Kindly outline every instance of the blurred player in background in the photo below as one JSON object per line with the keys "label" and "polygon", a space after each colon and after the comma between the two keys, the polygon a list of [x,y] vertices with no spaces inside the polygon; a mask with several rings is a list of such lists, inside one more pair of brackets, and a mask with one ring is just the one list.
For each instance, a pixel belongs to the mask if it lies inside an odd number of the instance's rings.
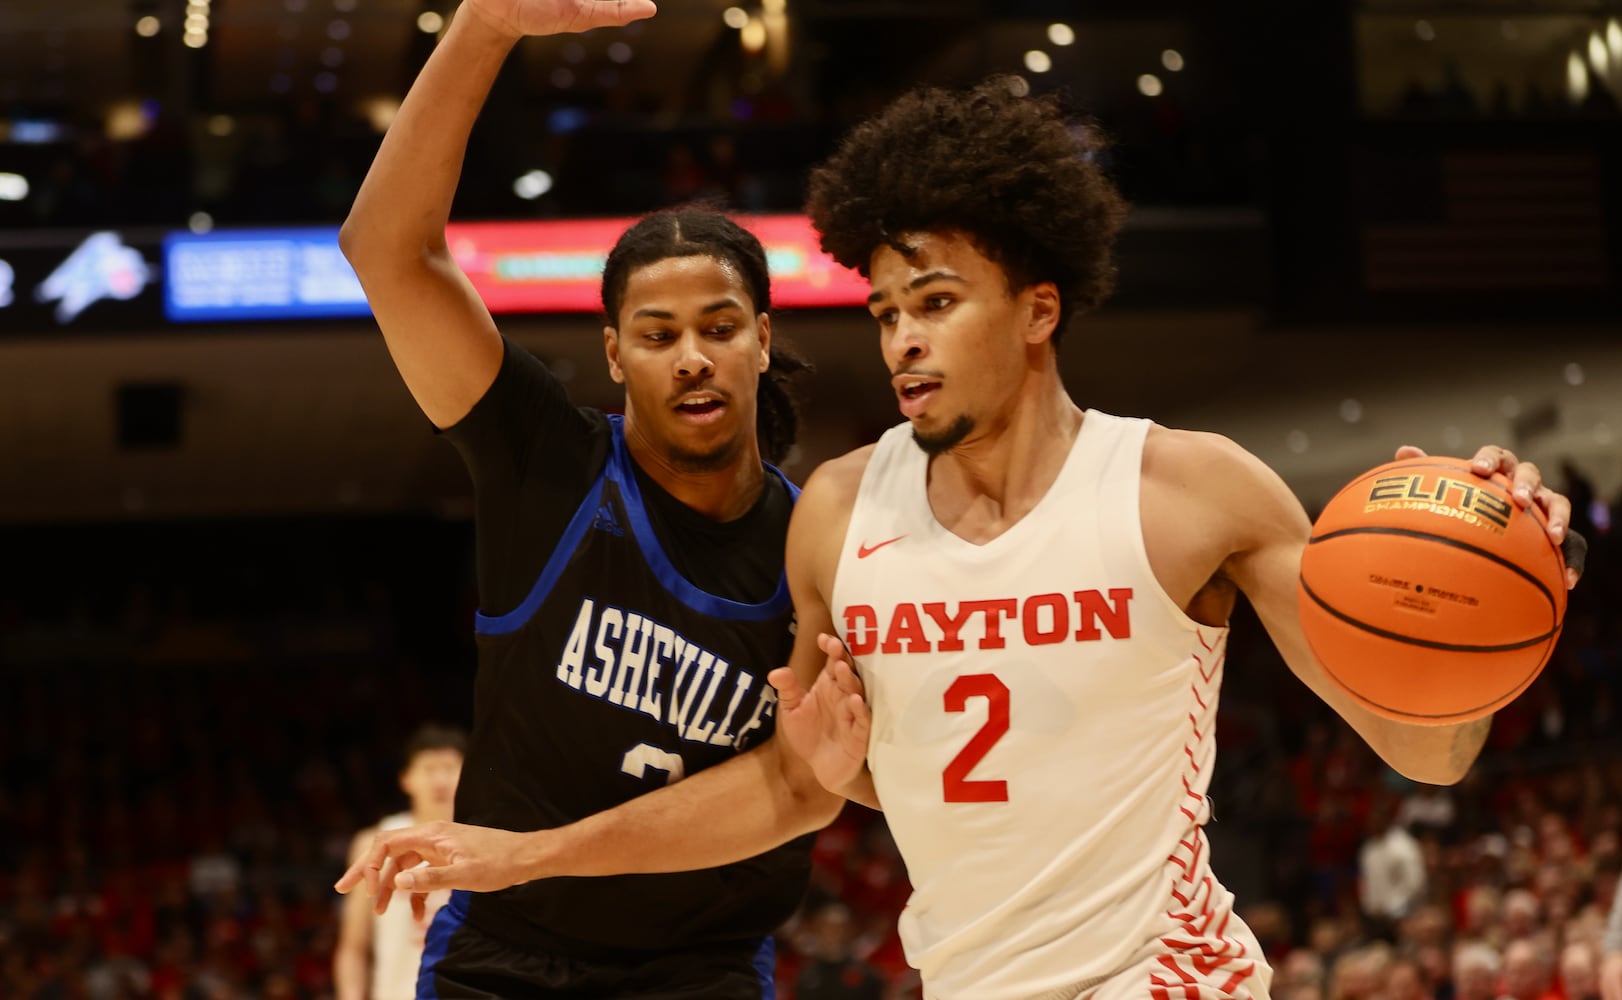
{"label": "blurred player in background", "polygon": [[[419,966],[429,920],[449,897],[449,890],[429,894],[422,915],[415,915],[405,899],[398,900],[377,915],[366,898],[355,894],[344,899],[333,973],[337,1000],[410,1000],[415,997]],[[409,809],[383,818],[377,825],[357,833],[351,849],[351,861],[365,850],[378,832],[405,828],[418,823],[450,819],[466,746],[466,736],[460,729],[432,723],[421,726],[407,741],[398,784],[409,800]]]}

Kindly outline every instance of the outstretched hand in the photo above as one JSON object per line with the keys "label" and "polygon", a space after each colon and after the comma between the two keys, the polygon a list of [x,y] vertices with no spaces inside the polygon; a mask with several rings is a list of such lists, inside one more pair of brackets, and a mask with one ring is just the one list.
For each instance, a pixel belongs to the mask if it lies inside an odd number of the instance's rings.
{"label": "outstretched hand", "polygon": [[654,16],[657,10],[654,0],[465,0],[463,8],[499,31],[516,37],[581,32],[600,27],[616,27]]}
{"label": "outstretched hand", "polygon": [[[1471,462],[1472,471],[1484,478],[1500,472],[1509,480],[1511,494],[1516,504],[1524,510],[1535,505],[1544,513],[1547,534],[1561,549],[1566,565],[1566,578],[1568,590],[1575,587],[1583,571],[1588,545],[1581,534],[1569,530],[1571,507],[1569,499],[1544,485],[1540,471],[1534,463],[1520,461],[1508,448],[1489,445],[1478,450]],[[1397,460],[1425,457],[1427,452],[1415,446],[1403,446],[1398,449],[1395,456]]]}
{"label": "outstretched hand", "polygon": [[820,784],[838,794],[860,775],[866,761],[871,716],[865,700],[865,688],[855,672],[847,650],[837,637],[824,633],[818,635],[818,646],[826,656],[825,664],[808,692],[790,668],[777,668],[767,678],[780,694],[776,727],[794,750],[810,765]]}
{"label": "outstretched hand", "polygon": [[431,822],[406,828],[381,832],[335,884],[336,891],[346,894],[364,885],[366,893],[375,899],[374,912],[383,914],[396,891],[410,892],[413,915],[423,919],[427,893],[439,889],[460,889],[482,892],[501,890],[529,879],[519,861],[526,835],[503,830],[446,822]]}

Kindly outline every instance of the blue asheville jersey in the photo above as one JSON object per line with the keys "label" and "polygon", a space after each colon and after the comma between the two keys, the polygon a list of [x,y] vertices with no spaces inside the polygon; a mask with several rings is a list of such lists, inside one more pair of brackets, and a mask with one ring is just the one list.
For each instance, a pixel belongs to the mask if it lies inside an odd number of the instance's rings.
{"label": "blue asheville jersey", "polygon": [[[459,822],[520,831],[556,827],[612,807],[729,759],[772,734],[777,695],[766,681],[767,671],[787,663],[792,640],[792,605],[781,573],[776,593],[758,605],[726,599],[701,590],[676,569],[655,531],[618,417],[598,418],[597,431],[608,438],[604,462],[523,601],[508,613],[477,618],[479,657],[474,730],[456,798]],[[632,957],[641,953],[761,939],[785,920],[799,903],[809,873],[809,836],[743,862],[689,873],[542,880],[469,898],[467,923],[517,945],[584,956]],[[783,532],[771,531],[780,549]]]}

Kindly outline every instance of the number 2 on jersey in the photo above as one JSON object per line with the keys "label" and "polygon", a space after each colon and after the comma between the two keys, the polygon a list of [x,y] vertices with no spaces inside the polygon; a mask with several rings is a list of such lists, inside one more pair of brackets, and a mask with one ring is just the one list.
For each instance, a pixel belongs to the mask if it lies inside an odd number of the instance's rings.
{"label": "number 2 on jersey", "polygon": [[666,785],[673,784],[684,778],[684,762],[680,755],[644,742],[633,747],[623,755],[620,771],[634,778],[641,779],[646,778],[649,770],[664,772]]}
{"label": "number 2 on jersey", "polygon": [[987,702],[987,718],[984,724],[946,767],[942,773],[945,802],[1008,802],[1007,782],[1003,780],[970,780],[967,776],[1009,729],[1010,690],[993,674],[972,674],[958,677],[944,693],[945,710],[954,713],[965,711],[970,698],[985,698]]}

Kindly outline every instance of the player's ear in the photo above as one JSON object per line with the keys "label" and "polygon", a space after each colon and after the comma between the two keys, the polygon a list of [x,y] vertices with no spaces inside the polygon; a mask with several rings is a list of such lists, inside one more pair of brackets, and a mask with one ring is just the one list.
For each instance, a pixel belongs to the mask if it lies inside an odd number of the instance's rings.
{"label": "player's ear", "polygon": [[1026,338],[1028,343],[1040,343],[1051,338],[1057,327],[1060,310],[1060,295],[1055,283],[1043,280],[1026,289],[1024,296],[1027,306],[1027,323]]}
{"label": "player's ear", "polygon": [[605,326],[603,330],[605,354],[609,369],[610,376],[615,383],[624,384],[624,374],[620,364],[619,355],[619,337],[617,329],[612,326]]}
{"label": "player's ear", "polygon": [[758,372],[763,373],[769,370],[770,364],[771,325],[769,313],[760,313],[757,318],[757,324],[759,332],[759,361]]}

